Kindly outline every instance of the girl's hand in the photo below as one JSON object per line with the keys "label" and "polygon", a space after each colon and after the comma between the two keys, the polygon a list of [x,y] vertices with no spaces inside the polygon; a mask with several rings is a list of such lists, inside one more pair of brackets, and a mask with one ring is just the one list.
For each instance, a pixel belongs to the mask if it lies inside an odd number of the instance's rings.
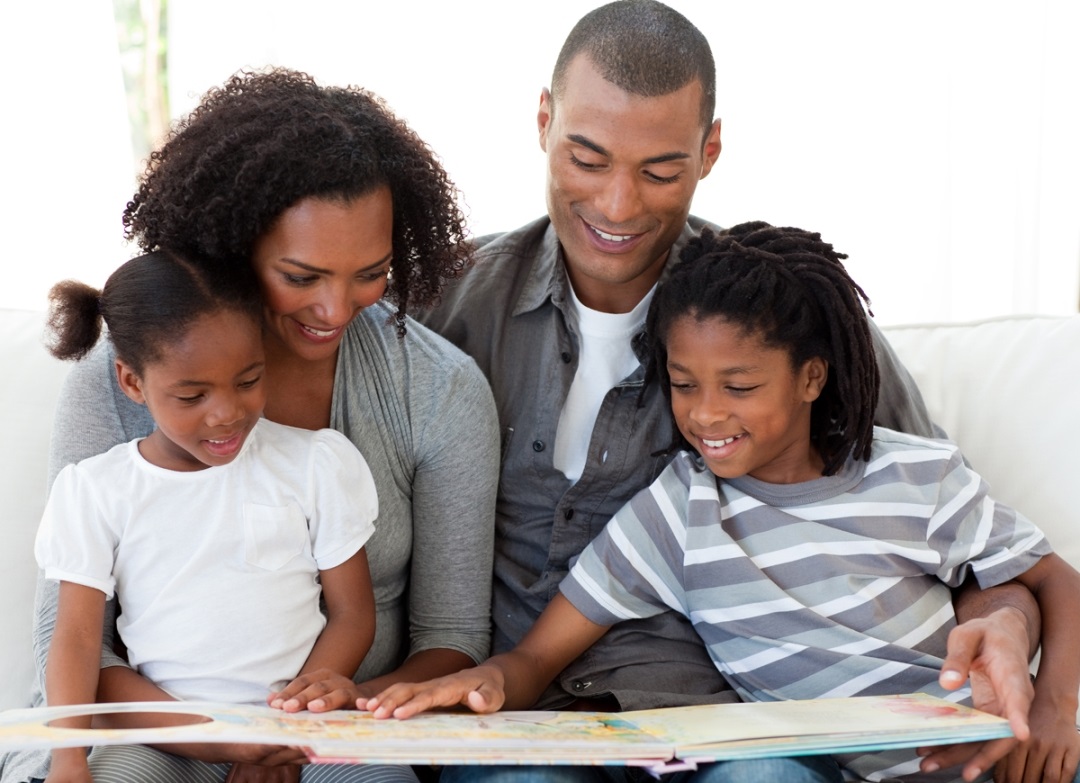
{"label": "girl's hand", "polygon": [[254,764],[234,763],[231,768],[224,783],[298,783],[300,776],[300,766],[295,764],[272,766],[266,766]]}
{"label": "girl's hand", "polygon": [[45,783],[93,783],[87,761],[86,748],[65,748],[52,750],[49,772]]}
{"label": "girl's hand", "polygon": [[353,681],[337,672],[326,669],[319,669],[299,676],[279,692],[270,694],[267,700],[270,707],[292,713],[307,709],[313,712],[323,712],[336,709],[352,708],[360,695],[356,685]]}
{"label": "girl's hand", "polygon": [[357,708],[372,712],[375,718],[393,718],[404,719],[433,708],[463,705],[478,713],[489,713],[497,711],[505,701],[503,672],[498,668],[490,665],[482,665],[454,674],[420,683],[401,683],[390,686],[373,698],[365,700],[361,698],[357,702]]}

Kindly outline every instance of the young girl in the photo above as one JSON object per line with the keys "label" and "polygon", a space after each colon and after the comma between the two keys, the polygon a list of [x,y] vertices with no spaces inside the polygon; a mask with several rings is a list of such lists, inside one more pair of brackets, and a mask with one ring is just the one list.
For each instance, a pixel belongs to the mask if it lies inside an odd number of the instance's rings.
{"label": "young girl", "polygon": [[[116,352],[115,379],[123,393],[148,409],[156,425],[153,433],[61,470],[54,483],[34,549],[47,579],[59,580],[59,607],[46,670],[47,701],[51,705],[94,703],[98,683],[104,608],[115,590],[121,609],[117,626],[130,663],[161,691],[153,698],[256,703],[274,699],[281,688],[305,672],[334,672],[351,678],[370,646],[374,631],[373,597],[364,545],[372,533],[378,505],[369,469],[357,449],[333,430],[309,431],[279,425],[261,418],[265,400],[261,302],[256,285],[214,278],[204,269],[170,252],[156,252],[128,261],[109,278],[102,293],[70,280],[51,291],[52,353],[63,359],[81,358],[97,342],[103,319]],[[53,751],[49,781],[88,780],[99,756],[79,748]],[[191,763],[189,779],[224,780],[231,766]],[[230,778],[251,780],[282,773],[237,763]],[[358,766],[341,780],[370,780],[379,771]],[[303,778],[315,780],[330,771],[312,766]],[[277,750],[277,760],[298,760],[298,754]]]}
{"label": "young girl", "polygon": [[[872,426],[879,381],[860,288],[848,277],[832,247],[808,232],[752,223],[692,242],[651,304],[646,331],[653,345],[649,373],[667,388],[681,450],[657,481],[626,505],[583,553],[543,615],[518,647],[470,671],[417,686],[397,686],[357,705],[381,716],[407,717],[431,706],[462,703],[477,711],[527,707],[558,672],[617,622],[674,609],[690,617],[716,665],[745,700],[801,699],[915,692],[949,695],[939,684],[948,633],[955,625],[950,590],[972,575],[983,588],[1016,578],[1034,592],[1042,612],[1044,661],[1036,691],[1057,710],[1045,723],[1073,735],[1080,662],[1075,607],[1080,595],[1080,579],[1029,521],[988,497],[986,484],[966,466],[957,447]],[[920,762],[914,750],[838,757],[848,777],[878,780],[920,775]],[[1070,762],[1057,755],[1029,751],[1028,766],[1057,781]],[[958,776],[929,769],[921,777],[944,780]],[[982,771],[968,767],[968,780]]]}

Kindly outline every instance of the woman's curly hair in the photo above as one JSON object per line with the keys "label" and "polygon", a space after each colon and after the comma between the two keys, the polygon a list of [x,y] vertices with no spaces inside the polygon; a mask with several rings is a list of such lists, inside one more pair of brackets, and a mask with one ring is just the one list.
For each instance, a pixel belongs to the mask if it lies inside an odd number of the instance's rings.
{"label": "woman's curly hair", "polygon": [[177,123],[163,146],[151,154],[137,191],[122,216],[126,235],[147,251],[168,248],[219,266],[251,258],[254,244],[286,209],[307,197],[335,200],[353,200],[385,184],[391,192],[393,207],[393,270],[385,296],[397,306],[398,331],[403,331],[406,307],[434,304],[446,279],[459,276],[469,257],[465,220],[457,202],[458,192],[430,148],[373,94],[358,87],[322,87],[304,73],[278,68],[260,72],[240,72],[206,94],[198,107]]}

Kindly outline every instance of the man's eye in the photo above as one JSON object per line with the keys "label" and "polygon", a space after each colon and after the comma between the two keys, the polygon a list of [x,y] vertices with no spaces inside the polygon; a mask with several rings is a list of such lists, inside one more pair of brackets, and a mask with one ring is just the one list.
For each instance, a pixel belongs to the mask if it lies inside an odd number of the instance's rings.
{"label": "man's eye", "polygon": [[580,159],[571,153],[570,159],[573,164],[578,167],[588,171],[595,170],[601,167],[601,164],[587,162]]}

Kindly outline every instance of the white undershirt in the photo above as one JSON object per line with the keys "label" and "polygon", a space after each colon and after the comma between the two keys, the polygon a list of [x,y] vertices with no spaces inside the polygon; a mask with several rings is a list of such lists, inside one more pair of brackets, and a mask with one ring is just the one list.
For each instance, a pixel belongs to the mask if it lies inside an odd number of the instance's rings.
{"label": "white undershirt", "polygon": [[553,458],[554,466],[572,481],[578,481],[584,468],[594,425],[604,398],[609,391],[638,367],[639,362],[632,349],[631,338],[642,329],[655,285],[631,312],[614,314],[592,310],[580,302],[570,286],[570,319],[577,328],[581,349],[576,373],[560,416],[555,441]]}

